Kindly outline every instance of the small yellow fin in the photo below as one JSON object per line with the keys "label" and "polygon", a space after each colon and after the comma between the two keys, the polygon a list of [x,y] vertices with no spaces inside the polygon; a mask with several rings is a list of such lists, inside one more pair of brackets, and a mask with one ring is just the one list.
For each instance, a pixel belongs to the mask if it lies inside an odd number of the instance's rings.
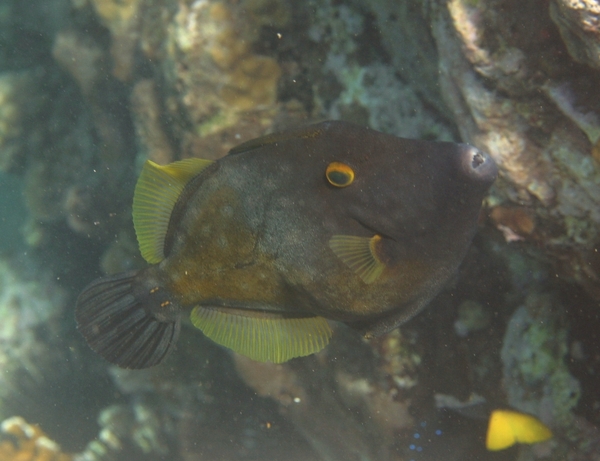
{"label": "small yellow fin", "polygon": [[141,254],[147,262],[152,264],[160,262],[164,257],[163,246],[173,208],[179,196],[187,183],[195,176],[213,162],[209,160],[190,158],[162,166],[147,160],[143,167],[142,171],[136,185],[133,200],[133,220]]}
{"label": "small yellow fin", "polygon": [[506,410],[494,410],[490,417],[486,439],[486,447],[488,450],[495,451],[507,448],[517,443],[533,444],[547,440],[552,437],[552,433],[550,429],[538,419],[530,415],[514,411]]}
{"label": "small yellow fin", "polygon": [[338,258],[357,273],[364,282],[368,284],[372,283],[378,278],[385,268],[385,264],[378,259],[376,251],[376,246],[381,240],[381,236],[376,235],[371,238],[345,235],[334,235],[329,241],[329,245]]}
{"label": "small yellow fin", "polygon": [[224,309],[196,306],[191,313],[191,320],[194,326],[198,328],[208,337],[217,343],[233,350],[254,360],[264,362],[282,363],[296,357],[306,356],[322,350],[329,342],[332,332],[326,320],[321,317],[291,318],[284,318],[266,314],[262,315],[251,313],[247,315],[238,311],[229,311]]}

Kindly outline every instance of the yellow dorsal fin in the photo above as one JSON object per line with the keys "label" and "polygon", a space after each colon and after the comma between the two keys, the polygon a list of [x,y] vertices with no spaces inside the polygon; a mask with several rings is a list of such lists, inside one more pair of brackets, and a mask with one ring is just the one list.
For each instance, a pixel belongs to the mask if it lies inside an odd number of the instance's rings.
{"label": "yellow dorsal fin", "polygon": [[285,318],[272,314],[261,314],[253,312],[236,311],[217,308],[196,306],[191,313],[191,320],[194,326],[198,328],[208,337],[217,343],[233,350],[254,360],[264,362],[282,363],[296,357],[306,356],[317,352],[324,348],[329,342],[332,332],[326,320],[321,317]]}
{"label": "yellow dorsal fin", "polygon": [[146,161],[136,185],[133,200],[133,220],[141,254],[148,263],[154,264],[160,262],[164,257],[163,248],[172,210],[179,196],[187,183],[195,176],[213,162],[209,160],[191,158],[161,166],[149,160]]}
{"label": "yellow dorsal fin", "polygon": [[517,443],[533,444],[547,440],[552,437],[552,433],[548,427],[539,420],[531,415],[509,410],[494,410],[490,417],[486,439],[486,446],[488,450],[495,451],[505,449]]}
{"label": "yellow dorsal fin", "polygon": [[369,284],[375,281],[380,275],[386,266],[377,256],[376,247],[381,240],[381,236],[376,235],[371,238],[346,235],[334,235],[329,241],[329,245],[338,258],[357,273],[364,282]]}

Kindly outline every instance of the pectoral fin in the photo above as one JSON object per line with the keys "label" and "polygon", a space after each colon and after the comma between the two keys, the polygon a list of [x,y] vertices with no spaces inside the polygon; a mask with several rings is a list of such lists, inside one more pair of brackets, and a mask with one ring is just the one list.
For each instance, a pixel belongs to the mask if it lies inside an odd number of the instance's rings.
{"label": "pectoral fin", "polygon": [[377,246],[381,240],[381,236],[375,234],[372,238],[346,235],[334,235],[329,241],[329,245],[337,257],[349,267],[355,271],[358,276],[367,284],[373,283],[381,274],[385,268],[385,264],[381,261],[377,255]]}
{"label": "pectoral fin", "polygon": [[188,182],[213,162],[209,160],[190,158],[162,166],[148,160],[145,164],[136,185],[133,202],[133,221],[141,253],[145,260],[152,264],[160,262],[164,257],[164,243],[167,232],[172,211],[181,193]]}
{"label": "pectoral fin", "polygon": [[326,320],[320,317],[287,318],[277,314],[262,313],[230,309],[196,306],[191,313],[191,322],[208,337],[217,343],[233,350],[254,360],[265,362],[281,363],[296,357],[306,356],[319,351],[325,347],[329,342],[332,332]]}

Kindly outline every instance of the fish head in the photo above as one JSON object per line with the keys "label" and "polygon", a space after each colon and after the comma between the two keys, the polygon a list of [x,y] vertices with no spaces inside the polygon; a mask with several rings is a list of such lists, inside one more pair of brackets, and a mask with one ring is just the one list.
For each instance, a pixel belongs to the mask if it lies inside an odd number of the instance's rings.
{"label": "fish head", "polygon": [[[489,155],[468,144],[406,139],[343,122],[326,122],[309,127],[291,140],[283,139],[276,148],[281,160],[273,164],[294,171],[278,189],[283,203],[290,205],[281,209],[280,222],[285,220],[285,211],[296,210],[287,242],[294,248],[290,261],[303,261],[309,275],[286,272],[291,285],[300,287],[314,298],[330,318],[345,319],[361,318],[381,320],[379,331],[387,330],[415,314],[434,296],[455,271],[466,253],[476,229],[483,198],[498,174],[496,165]],[[304,220],[312,223],[313,238],[302,239],[311,231],[294,232]],[[391,312],[401,312],[397,318],[383,321],[383,317]],[[370,320],[361,329],[365,331],[372,329]]]}
{"label": "fish head", "polygon": [[[475,147],[463,143],[437,142],[400,138],[370,129],[341,122],[326,122],[322,127],[323,133],[314,139],[312,149],[315,153],[314,192],[327,207],[327,215],[355,221],[369,233],[375,233],[397,241],[421,239],[426,235],[446,233],[449,239],[455,240],[460,233],[464,234],[464,240],[470,240],[483,198],[497,175],[496,164],[490,156]],[[342,182],[337,183],[329,172],[333,171]],[[342,181],[351,177],[347,184]]]}
{"label": "fish head", "polygon": [[[271,135],[247,142],[233,149],[221,163],[218,184],[226,183],[235,190],[245,222],[256,236],[256,252],[271,257],[273,278],[286,289],[285,308],[319,314],[330,319],[352,322],[372,319],[376,322],[397,311],[405,312],[403,319],[413,315],[435,295],[456,269],[464,256],[475,232],[483,198],[496,176],[496,166],[488,155],[467,144],[406,139],[344,122],[324,122],[285,133]],[[385,330],[399,322],[393,319],[384,325]]]}

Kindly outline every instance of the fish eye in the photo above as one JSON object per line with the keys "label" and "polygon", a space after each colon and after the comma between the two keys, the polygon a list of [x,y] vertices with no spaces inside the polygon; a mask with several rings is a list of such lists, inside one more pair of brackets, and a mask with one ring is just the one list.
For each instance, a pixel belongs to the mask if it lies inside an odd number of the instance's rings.
{"label": "fish eye", "polygon": [[337,187],[344,187],[349,186],[353,182],[354,178],[354,172],[351,167],[345,164],[338,162],[332,162],[327,166],[326,173],[326,177],[329,183]]}

